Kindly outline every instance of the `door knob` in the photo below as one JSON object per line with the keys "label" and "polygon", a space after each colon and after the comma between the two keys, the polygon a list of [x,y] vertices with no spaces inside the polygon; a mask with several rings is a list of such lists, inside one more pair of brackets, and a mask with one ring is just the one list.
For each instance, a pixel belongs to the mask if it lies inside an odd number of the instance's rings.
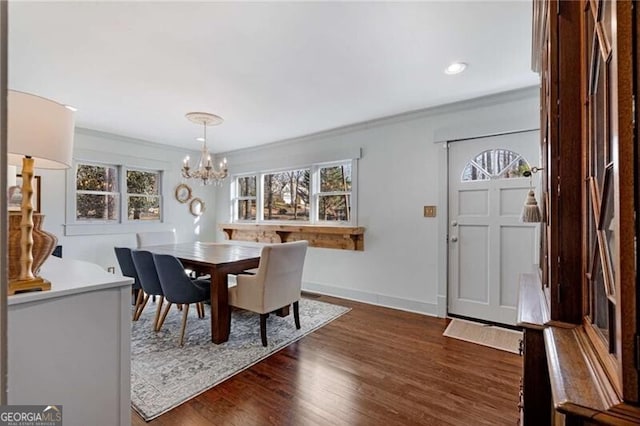
{"label": "door knob", "polygon": [[458,225],[457,221],[452,221],[451,224],[452,227],[456,227]]}
{"label": "door knob", "polygon": [[452,236],[451,239],[452,242],[456,242],[458,241],[458,237],[456,236]]}

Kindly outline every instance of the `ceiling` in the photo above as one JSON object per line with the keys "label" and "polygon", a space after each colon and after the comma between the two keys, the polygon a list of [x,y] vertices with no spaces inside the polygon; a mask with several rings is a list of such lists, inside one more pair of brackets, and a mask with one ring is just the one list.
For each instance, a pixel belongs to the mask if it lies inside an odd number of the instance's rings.
{"label": "ceiling", "polygon": [[[223,116],[225,123],[208,131],[208,138],[213,152],[227,151],[282,140],[368,120],[537,84],[539,79],[530,69],[531,1],[500,1],[383,3],[379,2],[273,2],[251,3],[139,1],[65,2],[41,2],[13,1],[9,3],[9,88],[43,96],[77,108],[76,126],[197,150],[201,144],[194,139],[202,134],[202,128],[183,117],[188,111],[207,111]],[[470,64],[464,73],[453,76],[444,74],[443,69],[454,60]]]}

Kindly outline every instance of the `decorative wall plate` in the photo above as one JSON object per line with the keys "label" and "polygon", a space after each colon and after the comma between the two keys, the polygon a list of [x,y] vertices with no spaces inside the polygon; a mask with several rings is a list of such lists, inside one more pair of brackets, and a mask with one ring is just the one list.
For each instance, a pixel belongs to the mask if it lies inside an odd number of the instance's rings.
{"label": "decorative wall plate", "polygon": [[205,209],[205,204],[201,199],[196,197],[197,198],[193,198],[189,205],[189,209],[191,214],[196,217],[200,216],[204,213]]}
{"label": "decorative wall plate", "polygon": [[192,190],[188,185],[184,184],[180,184],[176,187],[175,192],[175,198],[181,203],[185,203],[191,199],[192,195]]}

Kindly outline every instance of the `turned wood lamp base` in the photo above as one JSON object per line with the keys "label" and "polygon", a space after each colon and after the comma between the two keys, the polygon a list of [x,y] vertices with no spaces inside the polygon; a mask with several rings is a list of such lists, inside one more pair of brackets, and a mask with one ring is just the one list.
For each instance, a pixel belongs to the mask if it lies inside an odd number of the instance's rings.
{"label": "turned wood lamp base", "polygon": [[40,277],[36,277],[32,279],[20,280],[9,281],[8,286],[8,295],[13,295],[17,293],[27,292],[32,291],[47,291],[51,289],[51,283],[48,281]]}

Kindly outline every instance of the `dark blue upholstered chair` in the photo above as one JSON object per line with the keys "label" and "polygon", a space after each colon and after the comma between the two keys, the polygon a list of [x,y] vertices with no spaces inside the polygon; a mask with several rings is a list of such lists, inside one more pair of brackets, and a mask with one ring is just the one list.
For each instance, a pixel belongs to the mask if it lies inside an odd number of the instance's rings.
{"label": "dark blue upholstered chair", "polygon": [[114,247],[115,254],[123,276],[134,278],[135,281],[132,285],[132,291],[135,296],[135,304],[133,320],[137,321],[139,317],[137,314],[139,309],[141,313],[143,300],[143,293],[138,274],[133,262],[130,248],[122,247]]}
{"label": "dark blue upholstered chair", "polygon": [[[132,250],[131,254],[140,282],[145,294],[144,298],[143,307],[145,306],[150,296],[160,296],[157,305],[155,319],[153,323],[154,332],[159,330],[158,324],[164,300],[164,295],[157,272],[153,257],[151,252],[144,250]],[[138,318],[142,312],[142,308],[138,314]]]}
{"label": "dark blue upholstered chair", "polygon": [[179,342],[180,346],[183,346],[184,334],[188,317],[189,305],[195,302],[199,318],[204,318],[204,307],[202,302],[210,299],[210,280],[198,279],[192,279],[187,276],[181,262],[175,256],[167,255],[153,254],[153,258],[165,299],[169,302],[162,314],[158,325],[158,329],[162,326],[171,305],[172,304],[183,304],[183,315],[181,332]]}

